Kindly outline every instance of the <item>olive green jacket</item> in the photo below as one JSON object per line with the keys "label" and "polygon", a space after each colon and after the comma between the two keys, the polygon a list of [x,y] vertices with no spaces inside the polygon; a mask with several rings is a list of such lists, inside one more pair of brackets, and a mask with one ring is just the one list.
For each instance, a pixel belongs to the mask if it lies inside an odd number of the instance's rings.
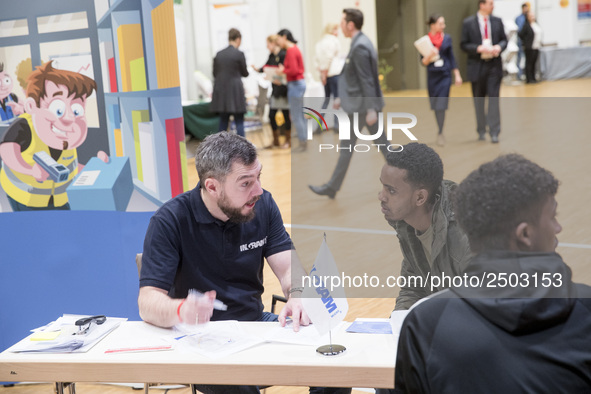
{"label": "olive green jacket", "polygon": [[437,285],[438,279],[432,279],[433,275],[441,279],[443,275],[451,277],[462,274],[467,264],[472,256],[467,236],[460,228],[456,220],[451,205],[450,194],[458,186],[452,181],[444,180],[439,191],[438,198],[433,211],[432,224],[434,233],[431,253],[432,267],[427,259],[421,242],[416,235],[415,229],[402,220],[389,223],[396,229],[403,256],[402,266],[400,275],[406,277],[406,286],[401,288],[396,303],[395,310],[409,309],[416,301],[438,291],[450,287],[448,283],[443,286],[430,286]]}

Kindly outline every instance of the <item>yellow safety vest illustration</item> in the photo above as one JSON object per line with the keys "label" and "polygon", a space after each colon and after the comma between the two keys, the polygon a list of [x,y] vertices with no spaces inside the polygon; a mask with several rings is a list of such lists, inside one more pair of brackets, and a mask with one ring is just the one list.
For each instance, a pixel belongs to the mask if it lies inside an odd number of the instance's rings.
{"label": "yellow safety vest illustration", "polygon": [[[8,196],[22,204],[31,207],[47,207],[51,196],[54,195],[54,206],[59,207],[68,203],[68,198],[66,193],[66,189],[78,173],[78,166],[77,153],[76,149],[63,150],[61,156],[56,161],[69,169],[70,173],[66,181],[62,182],[55,182],[49,178],[45,181],[39,183],[32,175],[26,175],[11,169],[3,162],[0,174],[0,184]],[[36,152],[45,152],[50,155],[49,147],[40,139],[35,131],[30,113],[18,116],[26,119],[31,129],[31,142],[28,148],[22,152],[22,156],[25,162],[31,166],[35,164],[33,156]]]}

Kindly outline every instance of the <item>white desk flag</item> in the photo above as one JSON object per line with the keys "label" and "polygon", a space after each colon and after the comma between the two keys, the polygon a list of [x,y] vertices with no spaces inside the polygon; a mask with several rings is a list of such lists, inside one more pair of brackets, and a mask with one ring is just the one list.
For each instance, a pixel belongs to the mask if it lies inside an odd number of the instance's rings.
{"label": "white desk flag", "polygon": [[304,309],[321,336],[325,334],[338,325],[345,317],[348,311],[348,304],[344,289],[342,285],[342,279],[334,259],[329,249],[325,239],[324,239],[320,248],[313,267],[303,284],[304,288],[302,295],[302,302]]}

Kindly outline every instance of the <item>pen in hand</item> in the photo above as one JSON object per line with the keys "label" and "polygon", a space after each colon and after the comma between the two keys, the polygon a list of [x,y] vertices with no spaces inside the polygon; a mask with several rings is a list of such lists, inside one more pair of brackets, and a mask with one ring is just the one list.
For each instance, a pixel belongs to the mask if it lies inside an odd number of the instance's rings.
{"label": "pen in hand", "polygon": [[[213,303],[214,310],[227,311],[227,305],[226,305],[221,301],[217,299],[215,299]],[[195,297],[197,298],[202,297],[205,295],[203,293],[194,289],[190,289],[188,293],[188,297]]]}

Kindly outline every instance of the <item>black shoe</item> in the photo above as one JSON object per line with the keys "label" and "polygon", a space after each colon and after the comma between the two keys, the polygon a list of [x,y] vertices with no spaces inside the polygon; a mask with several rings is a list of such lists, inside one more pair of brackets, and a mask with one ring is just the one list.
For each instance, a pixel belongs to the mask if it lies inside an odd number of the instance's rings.
{"label": "black shoe", "polygon": [[493,135],[492,137],[491,135],[491,142],[494,143],[499,143],[499,139],[497,135]]}
{"label": "black shoe", "polygon": [[317,186],[309,185],[310,190],[316,194],[322,196],[328,196],[330,199],[334,199],[336,194],[336,190],[333,189],[333,188],[326,184],[323,184],[325,185]]}
{"label": "black shoe", "polygon": [[483,133],[479,133],[478,141],[484,141],[485,139],[485,134]]}

